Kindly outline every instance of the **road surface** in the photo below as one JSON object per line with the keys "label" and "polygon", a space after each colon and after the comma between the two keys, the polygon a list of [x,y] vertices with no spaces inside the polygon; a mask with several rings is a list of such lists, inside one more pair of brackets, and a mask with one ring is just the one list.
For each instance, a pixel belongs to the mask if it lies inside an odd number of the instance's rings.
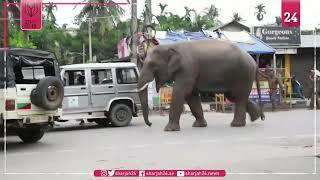
{"label": "road surface", "polygon": [[[7,175],[0,178],[5,180],[20,179],[69,179],[95,179],[92,174],[95,169],[225,169],[227,173],[226,179],[320,179],[319,175],[313,175],[315,158],[314,153],[314,115],[312,110],[297,110],[266,113],[266,121],[259,120],[253,123],[247,120],[247,126],[243,128],[231,128],[229,125],[234,114],[226,113],[205,112],[205,117],[209,123],[207,128],[191,128],[194,118],[190,113],[183,114],[180,121],[181,127],[181,132],[164,132],[163,129],[168,120],[168,116],[153,115],[149,118],[153,123],[151,128],[145,125],[142,117],[134,118],[130,127],[118,128],[110,127],[102,128],[92,123],[88,123],[80,127],[78,122],[61,123],[53,131],[46,133],[39,143],[33,144],[22,144],[18,137],[13,136],[7,137],[7,152],[6,161]],[[3,174],[4,164],[4,152],[0,156],[0,170]],[[320,174],[320,158],[318,159],[317,169]],[[320,132],[320,122],[318,122],[318,132]],[[318,117],[320,117],[320,111],[317,111]],[[318,142],[320,147],[320,139],[318,135]],[[4,139],[0,139],[2,145]],[[320,153],[320,148],[316,151]],[[295,173],[290,175],[286,173]]]}

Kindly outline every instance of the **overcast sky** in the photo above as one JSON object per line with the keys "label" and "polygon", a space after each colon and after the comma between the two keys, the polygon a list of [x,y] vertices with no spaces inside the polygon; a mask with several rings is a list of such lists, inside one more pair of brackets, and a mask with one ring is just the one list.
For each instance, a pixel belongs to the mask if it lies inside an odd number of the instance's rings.
{"label": "overcast sky", "polygon": [[[220,14],[219,19],[224,23],[230,21],[233,13],[237,12],[245,20],[241,22],[250,27],[252,26],[261,25],[256,19],[255,14],[255,6],[261,3],[265,4],[267,13],[262,23],[264,24],[269,23],[275,22],[275,16],[281,16],[281,0],[152,0],[152,8],[153,14],[160,14],[159,2],[168,4],[167,11],[172,12],[181,16],[185,14],[184,6],[188,6],[189,8],[193,8],[199,13],[203,12],[203,10],[213,4],[219,9]],[[314,29],[315,26],[320,27],[320,15],[318,14],[320,5],[320,0],[301,0],[301,29]],[[75,9],[73,5],[58,5],[58,9],[55,13],[57,19],[57,23],[60,25],[67,23],[69,27],[74,27],[73,22],[73,17],[78,14],[81,9],[82,5],[77,6]],[[131,14],[131,9],[130,5],[122,5],[126,12],[123,19],[129,18]],[[144,7],[144,0],[138,0],[138,17],[139,17]],[[82,0],[44,0],[44,2],[82,2]],[[116,2],[128,2],[125,0],[113,0]]]}

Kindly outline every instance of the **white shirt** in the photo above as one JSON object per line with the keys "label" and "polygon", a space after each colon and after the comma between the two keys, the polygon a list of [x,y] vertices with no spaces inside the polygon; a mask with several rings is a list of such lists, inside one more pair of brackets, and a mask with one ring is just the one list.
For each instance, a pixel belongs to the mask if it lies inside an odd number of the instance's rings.
{"label": "white shirt", "polygon": [[[320,77],[320,71],[316,69],[315,74],[316,76]],[[314,72],[314,70],[310,70],[313,72]]]}

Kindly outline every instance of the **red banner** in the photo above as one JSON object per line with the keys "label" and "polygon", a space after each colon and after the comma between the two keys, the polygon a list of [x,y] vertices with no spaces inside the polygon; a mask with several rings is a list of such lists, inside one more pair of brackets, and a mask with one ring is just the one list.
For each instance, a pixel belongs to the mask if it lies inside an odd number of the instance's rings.
{"label": "red banner", "polygon": [[21,0],[20,7],[21,30],[41,30],[42,26],[42,0]]}
{"label": "red banner", "polygon": [[97,177],[223,177],[227,174],[225,170],[95,170],[94,172],[94,176]]}
{"label": "red banner", "polygon": [[282,14],[281,12],[282,20],[282,26],[296,26],[294,27],[300,26],[300,0],[282,0]]}

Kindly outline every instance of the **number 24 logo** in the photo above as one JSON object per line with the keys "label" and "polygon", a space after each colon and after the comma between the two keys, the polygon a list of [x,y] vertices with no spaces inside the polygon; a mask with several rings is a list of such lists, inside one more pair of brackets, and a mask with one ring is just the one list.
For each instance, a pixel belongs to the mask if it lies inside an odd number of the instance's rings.
{"label": "number 24 logo", "polygon": [[295,11],[291,16],[290,12],[285,12],[284,15],[285,17],[284,22],[288,23],[293,22],[295,23],[298,22],[298,18],[297,17],[296,18],[297,14]]}

